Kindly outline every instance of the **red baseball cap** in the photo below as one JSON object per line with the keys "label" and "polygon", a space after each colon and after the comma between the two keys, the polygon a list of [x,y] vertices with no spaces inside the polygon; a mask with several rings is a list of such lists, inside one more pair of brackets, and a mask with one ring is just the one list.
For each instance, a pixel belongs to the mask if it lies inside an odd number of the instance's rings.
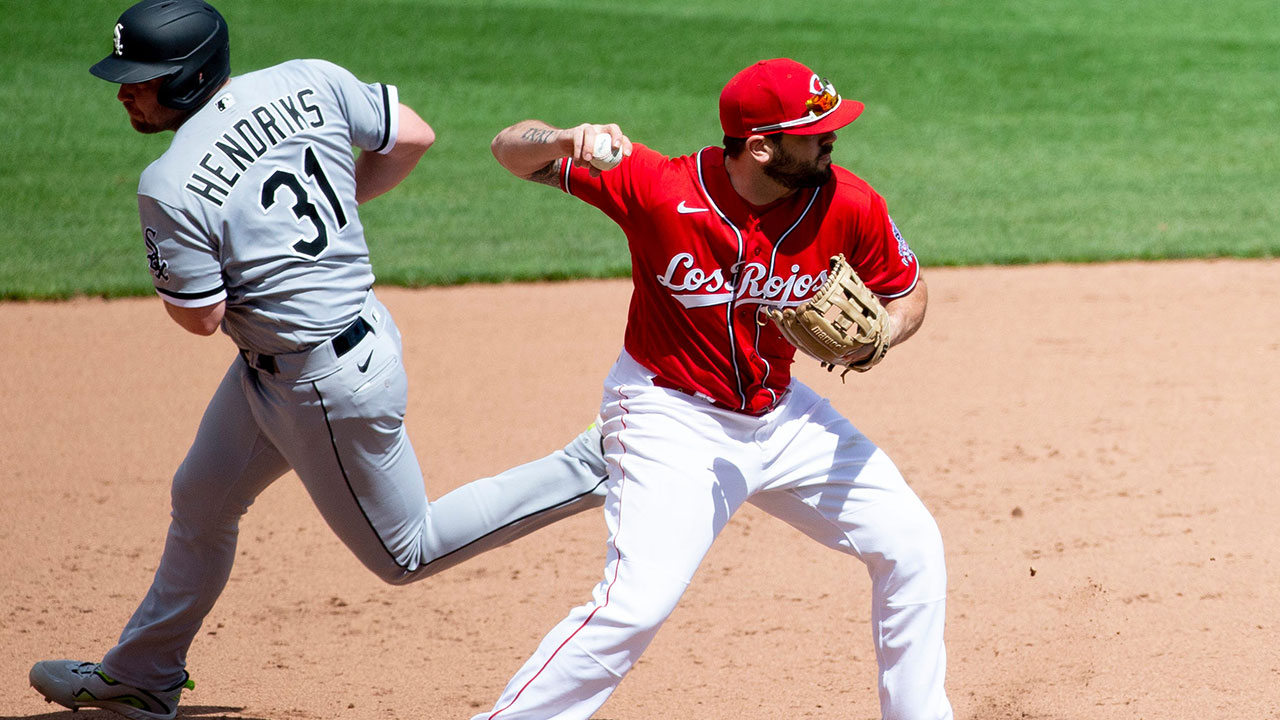
{"label": "red baseball cap", "polygon": [[782,58],[759,61],[744,69],[731,78],[722,91],[719,101],[720,120],[724,133],[729,137],[745,138],[756,134],[765,135],[779,132],[798,135],[818,135],[841,128],[859,116],[864,107],[862,103],[841,98],[831,83],[801,63],[790,59]]}

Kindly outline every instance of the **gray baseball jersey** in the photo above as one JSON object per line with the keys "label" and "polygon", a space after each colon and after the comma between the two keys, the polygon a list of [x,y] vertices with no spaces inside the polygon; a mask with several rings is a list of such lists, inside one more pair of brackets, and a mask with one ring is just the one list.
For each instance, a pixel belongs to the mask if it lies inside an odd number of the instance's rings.
{"label": "gray baseball jersey", "polygon": [[267,354],[296,352],[334,336],[353,320],[374,280],[356,204],[353,145],[366,151],[389,152],[397,135],[397,95],[394,86],[361,83],[346,69],[322,60],[297,60],[235,78],[180,127],[169,150],[144,171],[139,186],[139,208],[154,285],[168,303],[196,308],[226,299],[227,307],[223,328],[241,348]]}
{"label": "gray baseball jersey", "polygon": [[[404,425],[408,386],[399,332],[390,313],[375,296],[367,248],[357,213],[353,145],[369,152],[390,152],[396,144],[400,108],[394,87],[359,82],[350,72],[328,62],[304,59],[234,78],[179,127],[170,149],[144,172],[139,187],[140,214],[155,287],[167,303],[196,308],[226,300],[223,328],[243,351],[231,364],[209,404],[192,445],[173,480],[171,523],[164,553],[149,592],[101,664],[111,677],[140,688],[168,688],[183,679],[187,650],[224,587],[234,560],[239,520],[265,487],[292,468],[332,530],[363,564],[387,582],[416,581],[572,513],[602,504],[605,470],[598,429],[590,428],[562,450],[495,476],[470,482],[429,503],[422,474]],[[479,430],[476,441],[500,442]]]}

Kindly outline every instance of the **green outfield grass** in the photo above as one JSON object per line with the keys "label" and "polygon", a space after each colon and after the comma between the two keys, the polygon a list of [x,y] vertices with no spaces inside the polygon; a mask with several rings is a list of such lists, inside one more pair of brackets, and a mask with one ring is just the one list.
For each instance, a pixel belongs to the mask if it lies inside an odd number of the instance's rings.
{"label": "green outfield grass", "polygon": [[[893,216],[926,265],[1276,255],[1280,248],[1280,163],[1275,128],[1280,117],[1280,7],[1272,0],[1043,0],[806,2],[725,0],[436,2],[425,0],[223,0],[217,4],[231,23],[234,67],[238,73],[296,57],[323,57],[345,65],[365,80],[390,82],[434,126],[440,139],[404,186],[362,209],[380,282],[415,284],[625,275],[629,264],[621,233],[597,211],[552,190],[513,179],[492,160],[487,142],[504,126],[531,115],[555,124],[616,121],[634,138],[672,155],[720,142],[715,99],[727,77],[756,58],[791,55],[832,78],[843,93],[867,103],[863,117],[840,133],[835,160],[864,177],[886,196]],[[0,0],[0,134],[0,299],[150,292],[134,197],[138,173],[169,141],[133,133],[110,85],[88,75],[87,67],[110,50],[111,28],[128,0]]]}

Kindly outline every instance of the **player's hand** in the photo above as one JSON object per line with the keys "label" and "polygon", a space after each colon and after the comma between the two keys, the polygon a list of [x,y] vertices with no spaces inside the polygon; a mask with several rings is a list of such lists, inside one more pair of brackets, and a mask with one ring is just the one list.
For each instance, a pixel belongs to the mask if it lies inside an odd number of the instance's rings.
{"label": "player's hand", "polygon": [[603,170],[590,163],[595,158],[594,147],[599,135],[606,134],[611,138],[611,148],[621,149],[622,157],[630,156],[632,149],[632,143],[616,124],[595,124],[585,123],[566,130],[572,142],[572,152],[568,155],[574,166],[588,168],[592,177],[598,176]]}

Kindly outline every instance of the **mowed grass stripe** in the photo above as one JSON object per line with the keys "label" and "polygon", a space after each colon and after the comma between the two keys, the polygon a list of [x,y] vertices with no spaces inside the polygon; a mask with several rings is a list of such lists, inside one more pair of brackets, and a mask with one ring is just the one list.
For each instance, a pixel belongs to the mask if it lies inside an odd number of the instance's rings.
{"label": "mowed grass stripe", "polygon": [[[1273,3],[1244,0],[1221,2],[872,2],[481,2],[224,0],[218,4],[232,26],[234,68],[240,73],[294,57],[323,57],[344,64],[366,80],[390,82],[436,128],[440,141],[402,188],[361,208],[380,281],[413,285],[625,275],[629,269],[624,241],[614,225],[589,206],[509,176],[493,161],[487,145],[497,129],[528,116],[559,124],[615,121],[637,139],[672,155],[720,142],[715,97],[731,73],[757,57],[792,55],[831,77],[843,92],[868,104],[865,115],[841,133],[835,158],[880,189],[909,241],[928,265],[948,265],[1219,256],[1274,256],[1279,248],[1275,124],[1280,80],[1280,29]],[[0,124],[9,142],[0,162],[0,298],[150,293],[133,196],[138,173],[169,141],[133,134],[110,86],[89,76],[86,68],[110,49],[110,27],[127,2],[0,2]]]}

